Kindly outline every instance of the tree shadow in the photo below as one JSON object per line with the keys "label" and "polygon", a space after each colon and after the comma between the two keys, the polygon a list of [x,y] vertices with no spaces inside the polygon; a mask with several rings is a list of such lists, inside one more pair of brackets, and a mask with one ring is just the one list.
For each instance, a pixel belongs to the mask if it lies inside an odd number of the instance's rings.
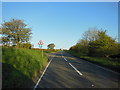
{"label": "tree shadow", "polygon": [[16,69],[11,65],[10,64],[2,63],[2,87],[3,89],[8,88],[32,88],[33,84],[34,85],[36,84],[28,77],[21,72]]}
{"label": "tree shadow", "polygon": [[[70,63],[71,62],[78,70],[78,71],[82,72],[84,74],[83,78],[85,75],[85,78],[91,81],[92,81],[92,84],[93,82],[95,86],[99,87],[103,87],[103,86],[105,87],[114,88],[118,87],[118,82],[120,81],[118,81],[120,76],[119,74],[113,73],[103,68],[101,68],[98,66],[96,66],[96,63],[83,59],[79,58],[73,56],[74,59],[71,58],[71,55],[70,55],[66,53],[63,55],[67,55],[66,56]],[[97,65],[99,65],[98,63]],[[106,82],[107,81],[109,82]]]}

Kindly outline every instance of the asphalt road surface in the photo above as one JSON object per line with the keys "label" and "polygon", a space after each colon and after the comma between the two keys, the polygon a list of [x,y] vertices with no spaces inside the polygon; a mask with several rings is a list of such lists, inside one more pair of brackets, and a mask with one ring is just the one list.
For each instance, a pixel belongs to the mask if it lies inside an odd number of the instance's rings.
{"label": "asphalt road surface", "polygon": [[49,63],[48,67],[45,71],[45,72],[41,78],[36,88],[120,88],[120,74],[112,71],[110,70],[99,66],[86,61],[81,59],[76,58],[71,55],[68,54],[63,51],[52,54],[49,54],[50,63]]}

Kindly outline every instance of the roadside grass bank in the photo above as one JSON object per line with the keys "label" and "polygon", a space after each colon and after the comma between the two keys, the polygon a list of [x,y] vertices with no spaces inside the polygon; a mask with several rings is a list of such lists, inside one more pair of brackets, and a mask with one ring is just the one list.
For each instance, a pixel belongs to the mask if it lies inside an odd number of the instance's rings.
{"label": "roadside grass bank", "polygon": [[37,50],[28,49],[22,48],[4,48],[3,46],[2,51],[2,88],[30,88],[30,86],[35,85],[36,81],[36,77],[38,77],[38,73],[39,74],[41,73],[43,69],[46,65],[48,61],[48,57],[45,54],[45,52],[43,52],[43,57],[41,56],[42,52]]}
{"label": "roadside grass bank", "polygon": [[85,60],[93,63],[104,67],[108,68],[112,70],[120,73],[119,69],[120,65],[120,59],[118,58],[114,59],[112,58],[98,57],[92,57],[80,54],[81,53],[77,53],[73,51],[69,50],[66,50],[64,51],[74,56]]}
{"label": "roadside grass bank", "polygon": [[46,53],[54,53],[62,50],[58,49],[42,49],[36,48],[32,48],[33,50],[37,50],[42,51],[42,50]]}

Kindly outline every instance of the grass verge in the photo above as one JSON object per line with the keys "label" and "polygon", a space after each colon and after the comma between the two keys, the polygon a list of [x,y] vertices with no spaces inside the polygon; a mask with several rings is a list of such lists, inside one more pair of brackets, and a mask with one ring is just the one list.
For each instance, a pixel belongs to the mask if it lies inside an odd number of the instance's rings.
{"label": "grass verge", "polygon": [[92,57],[80,54],[81,53],[76,53],[76,52],[69,50],[64,51],[74,56],[85,60],[96,64],[110,69],[112,70],[120,73],[119,69],[120,65],[120,61],[119,63],[117,59],[117,61],[110,58],[98,57]]}
{"label": "grass verge", "polygon": [[41,51],[28,49],[18,48],[2,48],[2,87],[5,88],[27,88],[31,85],[35,84],[34,80],[37,76],[40,71],[46,64],[48,60],[47,56],[44,54],[42,58]]}
{"label": "grass verge", "polygon": [[36,48],[32,48],[33,50],[37,50],[42,51],[42,50],[46,53],[54,53],[60,51],[60,49],[42,49]]}

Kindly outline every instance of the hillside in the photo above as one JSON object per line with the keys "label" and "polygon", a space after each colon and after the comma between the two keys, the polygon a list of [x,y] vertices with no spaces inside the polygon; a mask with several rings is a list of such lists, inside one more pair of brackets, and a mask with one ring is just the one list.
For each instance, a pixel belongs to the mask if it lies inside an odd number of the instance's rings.
{"label": "hillside", "polygon": [[34,84],[34,80],[37,76],[40,71],[44,67],[47,62],[47,60],[48,60],[46,55],[44,54],[42,58],[41,51],[28,49],[16,48],[2,48],[2,86],[4,89],[4,87],[8,88],[19,87],[29,87],[29,86]]}

